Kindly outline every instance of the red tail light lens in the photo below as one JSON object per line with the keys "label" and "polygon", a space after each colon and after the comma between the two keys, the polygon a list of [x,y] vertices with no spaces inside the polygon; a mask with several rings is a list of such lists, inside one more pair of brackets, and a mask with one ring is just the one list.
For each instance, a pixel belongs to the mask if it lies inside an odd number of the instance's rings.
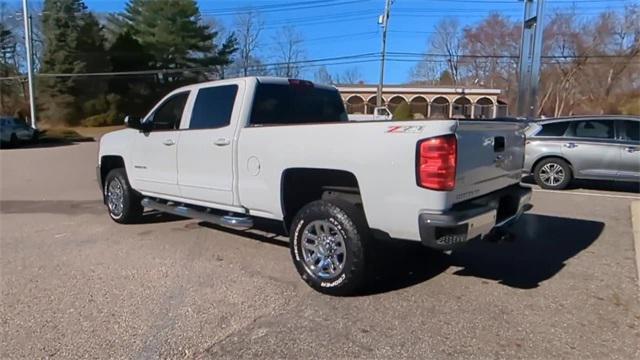
{"label": "red tail light lens", "polygon": [[455,186],[455,182],[457,158],[457,140],[455,135],[447,135],[426,139],[418,143],[417,168],[418,185],[425,188],[434,190],[447,191],[453,190]]}

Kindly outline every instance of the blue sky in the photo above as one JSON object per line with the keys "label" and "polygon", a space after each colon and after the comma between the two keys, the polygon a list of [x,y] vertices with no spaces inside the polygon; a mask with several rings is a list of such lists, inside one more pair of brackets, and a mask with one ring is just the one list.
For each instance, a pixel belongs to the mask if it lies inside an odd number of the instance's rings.
{"label": "blue sky", "polygon": [[[275,33],[284,24],[294,25],[304,38],[308,59],[327,58],[380,51],[380,27],[376,22],[384,7],[384,0],[326,0],[322,2],[309,0],[198,0],[203,17],[212,17],[231,30],[234,16],[228,12],[254,6],[269,9],[262,12],[266,27],[261,40],[262,46],[261,55],[268,63]],[[428,39],[435,23],[445,16],[457,16],[463,25],[473,24],[492,12],[499,12],[514,19],[522,17],[522,0],[395,0],[392,6],[388,39],[388,52],[424,52],[427,46]],[[591,16],[606,9],[621,9],[625,4],[636,3],[640,0],[547,0],[546,15],[558,9],[574,9],[581,16]],[[358,64],[339,64],[327,66],[330,72],[340,72],[357,65],[365,81],[371,83],[377,82],[380,62],[372,61]],[[414,62],[387,62],[385,83],[401,83],[407,81]],[[89,9],[95,12],[112,12],[122,10],[127,0],[84,0]],[[316,68],[308,68],[304,76],[311,79]],[[29,0],[35,6],[41,6],[42,1]],[[309,4],[296,6],[291,4],[301,2]],[[9,1],[18,4],[19,0]]]}

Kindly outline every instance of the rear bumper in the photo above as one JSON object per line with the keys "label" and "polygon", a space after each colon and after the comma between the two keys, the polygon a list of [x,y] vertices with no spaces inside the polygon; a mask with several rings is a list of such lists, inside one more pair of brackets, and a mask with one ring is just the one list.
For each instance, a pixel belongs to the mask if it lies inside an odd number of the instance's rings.
{"label": "rear bumper", "polygon": [[518,185],[514,185],[472,200],[457,204],[450,210],[440,214],[424,213],[419,214],[419,227],[421,240],[424,245],[438,249],[450,249],[461,243],[477,238],[485,237],[494,227],[506,226],[516,221],[526,210],[531,198],[531,189]]}

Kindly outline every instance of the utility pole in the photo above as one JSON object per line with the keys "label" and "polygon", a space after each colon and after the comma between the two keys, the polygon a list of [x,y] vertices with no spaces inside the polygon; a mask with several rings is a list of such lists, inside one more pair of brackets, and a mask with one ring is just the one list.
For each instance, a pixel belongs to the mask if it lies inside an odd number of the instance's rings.
{"label": "utility pole", "polygon": [[28,0],[22,0],[23,8],[23,15],[25,38],[25,44],[27,59],[28,85],[29,91],[30,113],[31,124],[32,128],[36,129],[36,108],[34,90],[33,67],[32,33],[31,32],[31,20],[28,8]]}
{"label": "utility pole", "polygon": [[[524,16],[522,28],[521,47],[519,61],[518,102],[517,115],[532,118],[537,116],[538,105],[537,98],[540,76],[541,56],[543,36],[543,18],[544,0],[524,0]],[[534,1],[536,1],[536,10],[533,15],[534,5]]]}
{"label": "utility pole", "polygon": [[379,22],[381,24],[383,32],[382,33],[381,58],[380,78],[377,90],[376,105],[378,107],[382,106],[382,93],[384,81],[384,75],[386,52],[386,41],[388,24],[390,13],[391,8],[392,0],[385,0],[385,7],[383,15],[381,15]]}

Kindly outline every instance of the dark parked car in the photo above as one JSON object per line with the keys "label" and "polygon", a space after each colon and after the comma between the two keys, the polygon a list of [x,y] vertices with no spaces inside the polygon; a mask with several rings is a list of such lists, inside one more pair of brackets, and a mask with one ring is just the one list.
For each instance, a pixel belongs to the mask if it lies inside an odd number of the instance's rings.
{"label": "dark parked car", "polygon": [[0,119],[0,145],[7,145],[13,147],[22,142],[26,142],[37,141],[38,137],[38,131],[32,128],[23,120],[13,117],[6,117],[2,116]]}
{"label": "dark parked car", "polygon": [[588,116],[580,117],[549,119],[530,124],[526,132],[527,136],[525,164],[525,172],[533,175],[537,184],[545,189],[563,189],[574,179],[614,180],[640,182],[640,117],[632,116]]}

